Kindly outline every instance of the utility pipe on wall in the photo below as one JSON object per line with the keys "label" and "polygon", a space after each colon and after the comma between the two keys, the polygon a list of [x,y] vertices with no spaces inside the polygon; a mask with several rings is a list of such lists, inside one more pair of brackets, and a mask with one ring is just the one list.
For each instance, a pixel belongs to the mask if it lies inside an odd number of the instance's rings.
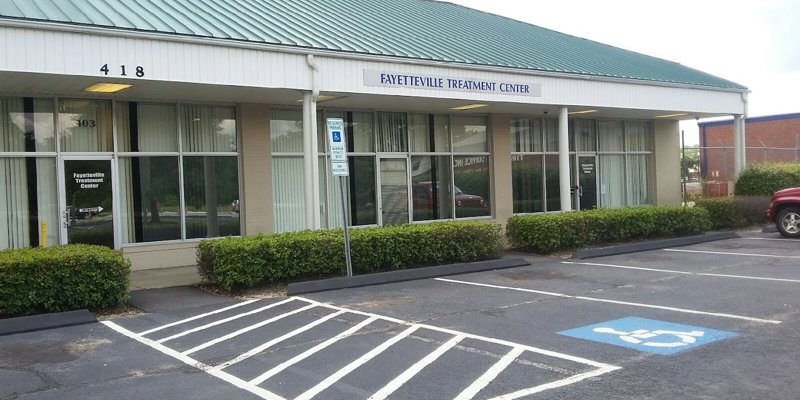
{"label": "utility pipe on wall", "polygon": [[303,142],[304,164],[304,189],[305,223],[306,229],[319,229],[321,225],[320,212],[319,167],[319,159],[317,153],[318,145],[317,122],[317,100],[319,96],[319,91],[317,81],[318,68],[315,63],[313,55],[307,55],[307,62],[311,70],[311,91],[303,93],[303,130],[304,138]]}

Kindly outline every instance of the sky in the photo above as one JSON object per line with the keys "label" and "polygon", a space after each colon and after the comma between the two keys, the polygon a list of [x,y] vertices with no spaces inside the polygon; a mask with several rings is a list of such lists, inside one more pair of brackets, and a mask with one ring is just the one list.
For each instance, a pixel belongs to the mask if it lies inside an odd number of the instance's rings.
{"label": "sky", "polygon": [[[746,86],[750,89],[748,117],[800,112],[800,22],[800,0],[676,0],[656,2],[636,0],[559,0],[555,1],[533,0],[446,0],[453,3],[512,18],[561,32],[680,63]],[[697,122],[693,120],[681,122],[681,129],[685,131],[687,144],[697,144]]]}

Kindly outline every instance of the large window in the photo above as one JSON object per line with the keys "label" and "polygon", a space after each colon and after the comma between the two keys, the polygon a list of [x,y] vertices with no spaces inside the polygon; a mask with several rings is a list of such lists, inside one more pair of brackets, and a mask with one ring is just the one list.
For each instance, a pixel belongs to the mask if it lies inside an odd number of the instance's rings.
{"label": "large window", "polygon": [[237,140],[235,115],[233,107],[203,106],[119,102],[115,109],[119,151],[118,172],[120,183],[120,210],[121,240],[124,244],[236,235],[240,234]]}
{"label": "large window", "polygon": [[487,216],[491,214],[489,206],[490,192],[490,181],[488,129],[488,118],[471,116],[467,117],[454,117],[452,133],[453,143],[453,174],[454,178],[453,195],[455,202],[455,214],[457,218],[468,217]]}
{"label": "large window", "polygon": [[511,124],[512,146],[512,185],[513,207],[514,213],[530,213],[560,210],[560,197],[558,167],[558,133],[557,120],[551,119],[525,118],[512,120]]}
{"label": "large window", "polygon": [[[571,159],[570,166],[575,169],[575,155],[598,156],[597,175],[597,201],[600,207],[614,208],[652,203],[653,145],[653,133],[652,122],[646,121],[602,120],[574,119],[569,121],[569,130]],[[560,210],[558,135],[557,119],[520,118],[512,120],[510,132],[512,141],[512,177],[514,213],[534,213]]]}
{"label": "large window", "polygon": [[302,114],[300,110],[276,110],[271,111],[270,130],[270,137],[272,153],[272,172],[273,206],[275,230],[279,232],[300,230],[305,229],[304,196],[303,131]]}
{"label": "large window", "polygon": [[8,248],[19,248],[44,245],[54,245],[59,243],[58,205],[56,183],[56,165],[54,135],[54,106],[52,100],[25,98],[0,98],[0,178],[4,181],[0,188],[0,250]]}
{"label": "large window", "polygon": [[[350,226],[385,224],[490,216],[490,163],[488,122],[486,117],[396,112],[342,111],[325,110],[318,115],[319,130],[324,131],[326,118],[342,118],[345,123],[350,175],[344,179],[346,208]],[[302,115],[300,110],[276,110],[272,111],[271,133],[272,143],[274,212],[277,232],[306,229],[303,186],[303,138]],[[319,135],[322,139],[319,156],[321,225],[324,229],[342,226],[342,208],[339,189],[339,178],[331,175],[327,150],[327,135]]]}
{"label": "large window", "polygon": [[651,177],[653,173],[653,132],[652,123],[644,121],[600,120],[597,122],[598,132],[598,143],[599,153],[598,157],[599,189],[599,206],[613,208],[648,204],[652,204],[652,181]]}

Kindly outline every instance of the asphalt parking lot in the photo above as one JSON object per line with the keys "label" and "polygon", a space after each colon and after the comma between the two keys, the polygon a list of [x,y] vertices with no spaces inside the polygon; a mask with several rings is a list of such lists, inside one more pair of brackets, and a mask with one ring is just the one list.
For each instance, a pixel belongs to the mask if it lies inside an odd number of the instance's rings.
{"label": "asphalt parking lot", "polygon": [[244,302],[222,299],[192,306],[166,306],[156,311],[89,325],[0,337],[0,398],[27,399],[189,398],[194,399],[590,399],[599,398],[630,399],[797,399],[800,385],[796,377],[800,370],[800,300],[800,243],[771,234],[753,234],[745,237],[683,247],[580,260],[545,257],[531,258],[531,266],[312,294],[300,297],[257,299]]}

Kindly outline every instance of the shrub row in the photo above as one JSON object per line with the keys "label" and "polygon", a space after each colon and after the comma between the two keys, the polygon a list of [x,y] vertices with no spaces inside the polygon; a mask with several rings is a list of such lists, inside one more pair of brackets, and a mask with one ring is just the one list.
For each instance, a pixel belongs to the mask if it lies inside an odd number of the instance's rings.
{"label": "shrub row", "polygon": [[738,196],[772,196],[775,191],[790,187],[796,187],[800,186],[800,163],[763,163],[748,165],[737,180],[735,186],[735,194]]}
{"label": "shrub row", "polygon": [[561,250],[584,247],[591,244],[615,242],[637,239],[666,237],[702,233],[710,228],[709,214],[705,209],[696,207],[690,208],[670,206],[616,209],[603,209],[550,214],[515,216],[508,220],[506,234],[512,248],[546,254]]}
{"label": "shrub row", "polygon": [[116,306],[127,300],[130,266],[130,262],[123,257],[121,252],[103,246],[83,245],[68,245],[44,248],[20,249],[0,251],[0,314],[15,315],[65,311],[85,308],[96,309]]}
{"label": "shrub row", "polygon": [[735,196],[737,197],[715,198],[701,199],[696,201],[695,205],[708,211],[711,224],[711,229],[718,230],[743,228],[747,226],[765,223],[765,218],[764,211],[769,207],[770,201],[770,197],[766,196]]}
{"label": "shrub row", "polygon": [[[206,280],[217,284],[227,290],[252,286],[260,282],[286,282],[299,279],[338,276],[345,275],[346,265],[344,251],[344,242],[341,230],[317,230],[245,237],[234,237],[200,242],[198,250],[198,265],[201,276]],[[350,229],[352,266],[355,274],[360,274],[432,265],[485,260],[499,258],[503,247],[499,225],[479,222],[442,222],[426,224],[418,224]]]}

